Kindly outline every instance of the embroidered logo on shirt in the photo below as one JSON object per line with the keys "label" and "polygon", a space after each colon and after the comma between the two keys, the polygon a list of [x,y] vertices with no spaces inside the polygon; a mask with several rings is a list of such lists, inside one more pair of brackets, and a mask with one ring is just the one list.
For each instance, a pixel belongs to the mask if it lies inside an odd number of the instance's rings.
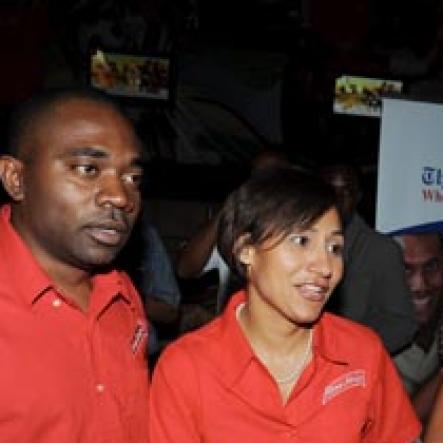
{"label": "embroidered logo on shirt", "polygon": [[332,399],[338,395],[346,391],[351,388],[359,386],[363,387],[366,386],[366,379],[364,370],[356,370],[345,374],[336,379],[326,387],[324,391],[323,396],[322,404],[324,405]]}
{"label": "embroidered logo on shirt", "polygon": [[131,340],[131,349],[133,354],[136,354],[141,345],[144,341],[144,340],[147,336],[148,335],[146,326],[143,322],[139,321],[136,326],[134,332],[133,336]]}

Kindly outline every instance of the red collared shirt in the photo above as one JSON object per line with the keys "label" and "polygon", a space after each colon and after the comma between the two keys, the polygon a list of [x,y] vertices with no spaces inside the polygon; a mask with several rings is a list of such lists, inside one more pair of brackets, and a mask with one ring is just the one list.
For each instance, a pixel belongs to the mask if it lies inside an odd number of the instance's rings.
{"label": "red collared shirt", "polygon": [[254,355],[235,318],[235,309],[246,297],[241,291],[235,295],[222,316],[203,328],[181,338],[166,349],[157,364],[151,388],[150,441],[157,443],[223,443],[242,442],[265,443],[301,442],[306,443],[410,443],[420,435],[420,426],[389,356],[376,335],[367,328],[325,313],[314,329],[313,359],[297,383],[287,403],[283,404],[278,388],[267,370]]}
{"label": "red collared shirt", "polygon": [[115,272],[94,276],[90,307],[86,315],[56,291],[49,278],[38,265],[9,222],[10,207],[3,206],[0,216],[0,443],[132,443],[147,442],[148,406],[148,374],[145,357],[147,325],[138,295],[126,274]]}

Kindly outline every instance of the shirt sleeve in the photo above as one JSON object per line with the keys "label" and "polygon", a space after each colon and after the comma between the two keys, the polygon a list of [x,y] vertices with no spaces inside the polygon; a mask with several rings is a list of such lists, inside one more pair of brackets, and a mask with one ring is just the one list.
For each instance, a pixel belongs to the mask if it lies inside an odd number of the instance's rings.
{"label": "shirt sleeve", "polygon": [[409,443],[414,441],[420,437],[421,425],[415,413],[391,359],[384,349],[380,349],[381,353],[374,381],[375,384],[369,406],[369,422],[367,428],[367,432],[362,441],[366,443]]}
{"label": "shirt sleeve", "polygon": [[151,387],[150,402],[150,442],[161,443],[199,443],[203,441],[199,430],[200,416],[200,389],[196,370],[189,355],[175,343],[164,351],[156,366]]}

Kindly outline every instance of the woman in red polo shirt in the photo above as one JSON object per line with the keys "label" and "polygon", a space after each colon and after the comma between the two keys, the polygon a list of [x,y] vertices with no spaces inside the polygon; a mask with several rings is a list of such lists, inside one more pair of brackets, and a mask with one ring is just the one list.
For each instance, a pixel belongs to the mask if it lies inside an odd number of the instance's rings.
{"label": "woman in red polo shirt", "polygon": [[150,418],[150,438],[153,443],[231,443],[242,442],[265,443],[293,442],[332,443],[370,442],[379,443],[410,443],[420,436],[420,427],[390,359],[378,337],[368,328],[324,312],[323,307],[343,274],[342,252],[344,240],[333,191],[318,178],[291,168],[279,168],[256,174],[230,195],[222,210],[219,224],[218,247],[225,259],[245,280],[244,290],[234,294],[222,315],[204,327],[180,338],[166,349],[157,364],[152,383]]}

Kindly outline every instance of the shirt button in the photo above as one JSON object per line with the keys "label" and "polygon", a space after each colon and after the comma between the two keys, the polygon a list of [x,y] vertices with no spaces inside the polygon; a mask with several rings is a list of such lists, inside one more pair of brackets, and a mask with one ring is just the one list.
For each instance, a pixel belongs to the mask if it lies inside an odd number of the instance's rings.
{"label": "shirt button", "polygon": [[62,302],[59,298],[55,298],[52,302],[53,307],[56,307],[57,308],[61,306]]}
{"label": "shirt button", "polygon": [[98,393],[103,393],[105,389],[105,386],[102,384],[100,383],[96,385],[96,389]]}

